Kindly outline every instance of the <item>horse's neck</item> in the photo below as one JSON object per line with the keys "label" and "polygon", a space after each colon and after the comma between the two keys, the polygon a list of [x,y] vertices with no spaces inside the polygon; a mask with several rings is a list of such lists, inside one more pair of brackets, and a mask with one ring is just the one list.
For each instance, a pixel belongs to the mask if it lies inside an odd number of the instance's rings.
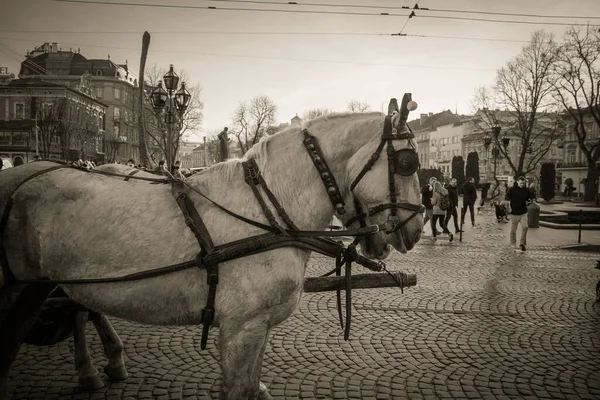
{"label": "horse's neck", "polygon": [[[323,230],[330,224],[334,213],[333,207],[321,177],[303,143],[304,136],[300,130],[283,133],[271,139],[267,160],[264,164],[263,174],[267,183],[291,218],[296,223],[300,229]],[[309,133],[317,138],[325,159],[333,175],[343,197],[348,198],[350,182],[347,169],[349,158],[371,138],[360,135],[354,135],[350,128],[354,120],[364,123],[365,117],[356,116],[349,116],[347,122],[340,117],[323,124],[308,128]],[[346,208],[349,213],[352,209],[352,205],[347,204]]]}
{"label": "horse's neck", "polygon": [[[304,137],[300,130],[293,130],[271,138],[268,143],[258,144],[268,146],[268,155],[265,147],[263,153],[255,152],[249,156],[256,158],[268,187],[299,229],[306,230],[325,230],[330,223],[334,214],[332,205],[320,176],[303,144]],[[244,182],[243,171],[238,161],[230,161],[225,165],[216,166],[214,170],[206,171],[202,186],[222,205],[242,215],[264,215],[249,186]],[[355,137],[350,138],[348,128],[351,123],[337,120],[314,128],[309,127],[309,132],[317,137],[327,162],[343,195],[348,195],[349,185],[347,170],[348,159],[363,145],[367,138]],[[347,209],[351,212],[351,205],[347,205]]]}

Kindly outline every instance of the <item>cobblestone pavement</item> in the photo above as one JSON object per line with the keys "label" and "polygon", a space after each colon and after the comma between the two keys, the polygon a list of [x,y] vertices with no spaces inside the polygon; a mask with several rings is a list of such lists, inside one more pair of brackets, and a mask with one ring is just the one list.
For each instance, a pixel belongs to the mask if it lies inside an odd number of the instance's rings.
{"label": "cobblestone pavement", "polygon": [[[345,342],[337,318],[334,292],[305,294],[301,305],[293,316],[273,331],[263,367],[263,379],[275,399],[323,399],[515,398],[600,399],[600,303],[595,303],[595,286],[600,277],[600,271],[593,268],[600,254],[571,252],[548,246],[530,246],[524,254],[505,246],[505,234],[490,217],[489,222],[468,228],[463,243],[442,241],[433,244],[426,238],[408,255],[394,254],[387,262],[389,269],[417,273],[418,285],[402,292],[397,288],[358,290],[353,292],[353,323],[350,340]],[[115,327],[126,345],[126,361],[130,378],[94,392],[84,392],[78,388],[73,362],[72,341],[45,348],[24,346],[10,375],[12,399],[218,399],[220,371],[214,330],[206,351],[199,351],[199,327],[150,327],[113,319]],[[318,275],[332,268],[332,260],[315,255],[310,261],[309,275]],[[95,362],[99,369],[104,362],[98,337],[93,329],[87,328]]]}

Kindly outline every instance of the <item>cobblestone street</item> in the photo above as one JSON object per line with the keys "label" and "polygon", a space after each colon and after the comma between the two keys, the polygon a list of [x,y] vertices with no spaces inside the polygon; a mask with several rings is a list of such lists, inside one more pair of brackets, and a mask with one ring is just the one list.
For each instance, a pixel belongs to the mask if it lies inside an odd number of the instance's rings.
{"label": "cobblestone street", "polygon": [[[600,254],[567,251],[554,246],[529,245],[526,252],[516,252],[506,245],[506,225],[500,226],[488,215],[475,227],[466,227],[464,242],[438,241],[435,245],[424,237],[414,250],[405,255],[394,253],[387,262],[388,268],[417,274],[419,284],[402,292],[397,288],[357,290],[353,292],[353,321],[350,340],[345,342],[337,317],[334,292],[305,294],[299,308],[293,316],[273,331],[263,367],[263,379],[275,399],[321,399],[515,398],[600,399],[600,303],[595,303],[595,286],[600,274],[594,267]],[[72,351],[72,340],[47,348],[24,346],[10,374],[12,399],[218,399],[220,369],[215,330],[211,333],[207,351],[200,352],[200,329],[196,327],[151,327],[112,319],[126,347],[126,363],[130,376],[125,382],[111,383],[96,392],[83,392],[78,386]],[[333,260],[314,255],[310,260],[309,275],[320,275],[333,267]],[[104,362],[99,339],[89,323],[88,332],[96,367],[100,369]]]}

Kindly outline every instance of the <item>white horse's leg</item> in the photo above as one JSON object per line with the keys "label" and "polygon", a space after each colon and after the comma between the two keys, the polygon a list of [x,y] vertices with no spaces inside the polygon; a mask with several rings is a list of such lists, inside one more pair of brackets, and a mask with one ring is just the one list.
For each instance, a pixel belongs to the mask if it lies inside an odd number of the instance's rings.
{"label": "white horse's leg", "polygon": [[104,370],[111,380],[118,381],[127,379],[128,375],[123,358],[123,344],[106,315],[94,312],[90,312],[90,319],[93,323],[97,331],[102,342],[105,354],[108,360]]}
{"label": "white horse's leg", "polygon": [[43,303],[52,289],[52,285],[28,285],[23,289],[14,302],[10,300],[9,288],[5,294],[8,300],[7,308],[2,317],[2,323],[0,326],[0,399],[8,399],[8,375],[12,364],[17,355],[25,337],[38,318]]}
{"label": "white horse's leg", "polygon": [[80,385],[87,390],[95,390],[104,386],[104,383],[95,367],[93,366],[85,334],[85,328],[88,320],[89,312],[77,312],[75,318],[74,341],[74,352],[75,366],[78,372]]}
{"label": "white horse's leg", "polygon": [[269,399],[265,385],[260,383],[260,377],[263,357],[269,331],[265,319],[257,317],[242,324],[236,321],[220,324],[220,348],[222,368],[222,380],[220,400],[258,399],[260,392],[262,398]]}

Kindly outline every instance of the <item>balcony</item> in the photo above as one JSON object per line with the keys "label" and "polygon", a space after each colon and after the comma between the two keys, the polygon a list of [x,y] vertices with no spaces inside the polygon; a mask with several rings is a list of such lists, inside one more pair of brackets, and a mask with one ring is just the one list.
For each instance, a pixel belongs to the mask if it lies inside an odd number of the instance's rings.
{"label": "balcony", "polygon": [[565,163],[557,163],[556,167],[559,168],[587,168],[587,162],[569,162]]}

